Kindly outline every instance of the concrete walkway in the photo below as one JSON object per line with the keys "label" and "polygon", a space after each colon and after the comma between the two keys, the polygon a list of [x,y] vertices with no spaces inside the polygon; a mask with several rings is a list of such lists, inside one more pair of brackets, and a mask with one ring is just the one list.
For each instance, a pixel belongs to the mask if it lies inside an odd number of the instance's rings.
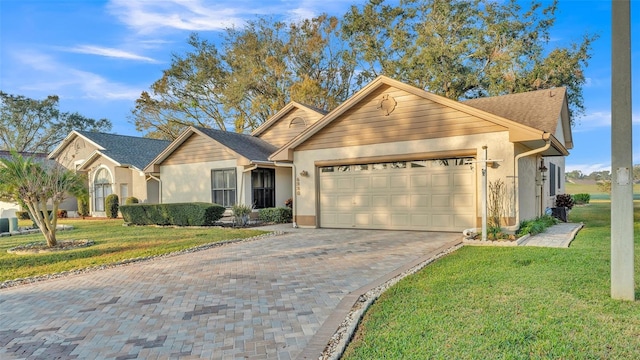
{"label": "concrete walkway", "polygon": [[520,244],[522,246],[553,247],[557,247],[568,248],[580,229],[585,225],[581,223],[560,223],[546,229],[545,232],[536,235],[530,236],[527,240]]}
{"label": "concrete walkway", "polygon": [[0,359],[268,359],[317,358],[332,334],[350,310],[360,291],[384,282],[402,270],[460,243],[460,234],[361,230],[292,229],[287,225],[287,234],[234,244],[203,251],[0,290]]}

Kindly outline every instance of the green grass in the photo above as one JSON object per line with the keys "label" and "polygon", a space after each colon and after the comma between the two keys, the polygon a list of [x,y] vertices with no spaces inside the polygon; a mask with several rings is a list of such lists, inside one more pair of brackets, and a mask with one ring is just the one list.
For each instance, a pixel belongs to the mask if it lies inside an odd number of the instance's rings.
{"label": "green grass", "polygon": [[[610,298],[610,202],[596,202],[587,206],[574,208],[570,217],[572,221],[587,223],[569,249],[520,247],[506,248],[465,247],[438,261],[416,274],[405,279],[387,291],[368,311],[343,359],[620,359],[640,359],[640,302],[615,301]],[[636,279],[640,268],[640,208],[638,202],[635,209]],[[636,285],[636,299],[640,296]]]}
{"label": "green grass", "polygon": [[[0,238],[0,281],[48,274],[112,263],[133,258],[159,255],[186,249],[200,245],[232,239],[252,237],[266,232],[257,230],[208,228],[193,228],[123,227],[123,220],[60,220],[60,224],[74,225],[74,230],[57,231],[57,240],[82,239],[94,240],[95,244],[89,247],[59,252],[28,255],[7,254],[7,249],[23,244],[45,241],[41,234],[14,236]],[[20,224],[27,225],[28,221]]]}

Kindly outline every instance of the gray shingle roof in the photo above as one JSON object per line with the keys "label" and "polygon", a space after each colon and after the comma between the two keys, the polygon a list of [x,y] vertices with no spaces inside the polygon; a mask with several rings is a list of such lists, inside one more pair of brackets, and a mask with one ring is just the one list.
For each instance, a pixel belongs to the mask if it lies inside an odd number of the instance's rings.
{"label": "gray shingle roof", "polygon": [[466,100],[463,104],[479,109],[528,126],[532,128],[544,131],[551,134],[555,133],[562,110],[566,90],[563,86],[559,88],[540,90],[521,93],[490,97]]}
{"label": "gray shingle roof", "polygon": [[268,161],[268,157],[278,149],[276,147],[261,139],[250,135],[200,127],[193,127],[201,132],[230,149],[242,156],[252,161]]}
{"label": "gray shingle roof", "polygon": [[[19,152],[19,154],[26,158],[30,157],[36,159],[40,160],[44,160],[47,158],[47,154],[45,153],[20,152]],[[11,159],[12,157],[11,152],[9,151],[4,150],[0,150],[0,158],[5,159]]]}
{"label": "gray shingle roof", "polygon": [[95,132],[81,131],[77,132],[105,149],[99,152],[121,164],[126,164],[131,165],[139,169],[142,169],[170,144],[170,141],[130,136]]}

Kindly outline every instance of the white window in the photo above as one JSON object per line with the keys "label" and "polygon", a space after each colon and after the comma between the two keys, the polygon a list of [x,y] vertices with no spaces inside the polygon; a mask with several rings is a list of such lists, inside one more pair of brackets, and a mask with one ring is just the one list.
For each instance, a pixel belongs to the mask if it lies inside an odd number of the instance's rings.
{"label": "white window", "polygon": [[211,170],[212,192],[212,202],[227,207],[232,207],[236,202],[236,168],[230,169],[221,169]]}
{"label": "white window", "polygon": [[105,211],[105,203],[106,197],[112,193],[112,181],[111,176],[107,169],[102,168],[98,170],[94,179],[94,210],[100,212]]}

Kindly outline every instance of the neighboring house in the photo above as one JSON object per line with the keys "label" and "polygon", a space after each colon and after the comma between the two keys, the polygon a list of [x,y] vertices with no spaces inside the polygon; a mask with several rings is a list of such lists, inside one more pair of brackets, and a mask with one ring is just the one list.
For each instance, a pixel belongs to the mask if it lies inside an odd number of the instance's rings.
{"label": "neighboring house", "polygon": [[[21,206],[16,203],[6,202],[0,201],[0,218],[4,218],[15,217],[15,212],[21,210]],[[41,161],[43,162],[47,160],[47,154],[43,153],[20,152],[19,154],[25,158],[32,158],[37,161]],[[5,159],[12,159],[11,151],[0,150],[0,158]]]}
{"label": "neighboring house", "polygon": [[476,227],[481,225],[484,166],[486,159],[494,160],[487,169],[487,182],[502,181],[506,186],[503,220],[507,225],[517,226],[519,220],[533,218],[554,205],[554,195],[564,191],[564,157],[573,146],[565,90],[561,88],[459,102],[433,94],[382,76],[377,78],[335,109],[269,156],[271,162],[292,167],[295,175],[294,207],[295,221],[299,226],[315,227],[453,231]]}
{"label": "neighboring house", "polygon": [[[147,178],[142,169],[159,153],[169,145],[170,141],[129,136],[83,131],[73,131],[49,154],[49,158],[55,160],[67,168],[87,175],[90,194],[90,211],[93,216],[105,216],[105,198],[111,194],[118,194],[120,204],[124,204],[127,198],[132,196],[138,198],[140,202],[151,203],[159,203],[159,180],[152,177]],[[76,210],[75,200],[64,205],[66,210]]]}
{"label": "neighboring house", "polygon": [[279,167],[275,162],[268,159],[272,153],[320,119],[325,113],[311,107],[293,101],[257,129],[250,135],[192,126],[183,131],[178,138],[148,164],[144,170],[150,178],[160,178],[160,202],[165,203],[188,202],[200,201],[217,203],[229,208],[235,204],[243,204],[257,209],[280,206],[284,206],[286,200],[292,197],[292,173],[290,167]]}

